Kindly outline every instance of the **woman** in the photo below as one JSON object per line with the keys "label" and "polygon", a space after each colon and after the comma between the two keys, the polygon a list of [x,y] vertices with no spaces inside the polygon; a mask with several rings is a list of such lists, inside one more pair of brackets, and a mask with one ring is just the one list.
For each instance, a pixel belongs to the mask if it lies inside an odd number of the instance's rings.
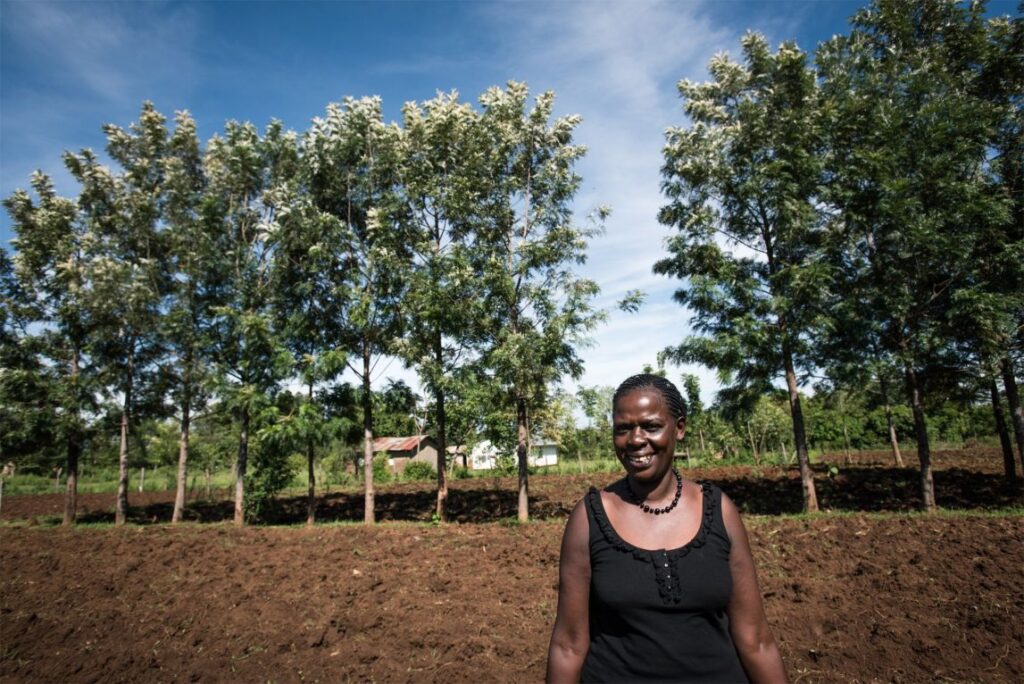
{"label": "woman", "polygon": [[673,466],[674,448],[685,432],[685,404],[676,386],[659,376],[644,374],[628,378],[613,397],[613,429],[615,452],[627,475],[600,492],[593,488],[571,513],[561,547],[559,602],[550,644],[547,682],[598,681],[641,681],[786,682],[786,673],[765,616],[747,535],[735,505],[713,485],[684,481]]}

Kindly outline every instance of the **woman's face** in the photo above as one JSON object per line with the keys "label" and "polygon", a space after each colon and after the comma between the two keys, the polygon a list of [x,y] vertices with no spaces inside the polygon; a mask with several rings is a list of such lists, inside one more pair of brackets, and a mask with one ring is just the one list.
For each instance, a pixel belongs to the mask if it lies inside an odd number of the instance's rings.
{"label": "woman's face", "polygon": [[685,418],[673,419],[661,393],[654,389],[636,389],[624,395],[615,403],[613,415],[613,438],[616,454],[628,473],[641,480],[660,480],[671,467],[676,443],[685,434]]}

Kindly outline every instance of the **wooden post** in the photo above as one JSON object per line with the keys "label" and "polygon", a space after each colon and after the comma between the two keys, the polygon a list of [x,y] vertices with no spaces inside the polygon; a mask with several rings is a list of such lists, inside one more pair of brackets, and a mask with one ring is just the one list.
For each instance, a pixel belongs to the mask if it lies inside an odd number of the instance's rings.
{"label": "wooden post", "polygon": [[752,455],[756,464],[759,463],[759,456],[757,448],[749,421],[748,420],[746,424],[748,436],[752,451]]}

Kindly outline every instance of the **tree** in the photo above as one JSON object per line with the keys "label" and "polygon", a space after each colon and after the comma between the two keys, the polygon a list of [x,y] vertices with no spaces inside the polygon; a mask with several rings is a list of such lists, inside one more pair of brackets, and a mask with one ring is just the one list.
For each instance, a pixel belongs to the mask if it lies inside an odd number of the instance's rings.
{"label": "tree", "polygon": [[592,458],[597,458],[602,450],[606,449],[608,437],[611,433],[612,405],[612,398],[614,394],[614,388],[606,386],[597,386],[589,387],[581,386],[577,392],[576,399],[579,406],[588,420],[585,436],[582,446],[590,453]]}
{"label": "tree", "polygon": [[[492,180],[480,201],[481,215],[473,258],[484,294],[483,309],[488,317],[483,328],[483,363],[502,391],[515,416],[519,479],[518,518],[528,520],[528,481],[527,462],[529,435],[528,413],[532,402],[543,402],[548,385],[565,374],[578,378],[583,369],[576,349],[586,341],[584,336],[602,317],[590,304],[598,289],[594,282],[577,276],[570,268],[584,261],[587,240],[597,229],[579,227],[572,220],[571,203],[581,181],[572,166],[584,153],[584,147],[572,144],[572,132],[581,119],[574,115],[551,120],[555,94],[545,91],[528,109],[528,87],[511,81],[504,90],[492,87],[480,99],[483,110],[481,122],[487,139],[488,177]],[[600,209],[597,217],[603,218],[608,210]]]}
{"label": "tree", "polygon": [[813,72],[807,67],[805,54],[795,44],[785,43],[772,55],[763,37],[749,32],[742,40],[744,64],[734,63],[722,54],[712,59],[708,68],[714,80],[700,85],[683,80],[678,86],[691,127],[669,129],[665,155],[663,190],[669,200],[658,218],[679,231],[668,240],[669,256],[655,264],[655,271],[685,280],[674,296],[678,302],[693,311],[692,326],[698,332],[664,354],[676,362],[697,362],[718,370],[723,379],[734,381],[734,390],[763,394],[780,373],[785,379],[803,490],[804,510],[817,511],[818,505],[809,460],[799,390],[801,365],[810,365],[806,335],[818,314],[817,302],[829,276],[814,248],[822,225],[817,206],[820,176],[820,127],[817,119],[818,93]]}
{"label": "tree", "polygon": [[162,388],[154,387],[159,380],[158,365],[162,352],[158,332],[162,300],[168,284],[161,241],[157,233],[163,180],[163,157],[168,138],[164,118],[146,101],[137,122],[126,131],[112,124],[104,126],[108,153],[124,169],[120,174],[109,171],[88,149],[77,155],[65,155],[66,164],[82,188],[78,205],[91,237],[86,247],[89,294],[86,304],[95,325],[89,348],[106,390],[121,397],[119,424],[120,438],[118,487],[115,510],[115,524],[126,523],[130,435],[138,409],[162,402]]}
{"label": "tree", "polygon": [[1024,416],[1017,385],[1012,349],[1019,355],[1024,347],[1024,227],[1024,99],[1021,95],[1024,90],[1024,22],[999,18],[989,22],[989,50],[983,74],[983,96],[997,107],[1001,115],[992,142],[996,154],[989,165],[992,187],[998,198],[1006,202],[1007,210],[1004,220],[997,222],[989,243],[995,252],[985,263],[987,267],[985,284],[998,300],[1001,316],[994,317],[1003,324],[988,327],[999,330],[998,340],[1004,352],[999,356],[998,365],[1010,407],[1012,425],[1021,463],[1024,469]]}
{"label": "tree", "polygon": [[207,364],[211,350],[213,308],[218,305],[221,291],[217,263],[221,256],[217,251],[218,229],[220,225],[206,216],[207,181],[195,123],[187,111],[177,113],[175,129],[168,142],[163,161],[164,168],[162,217],[165,225],[164,237],[170,274],[167,310],[162,320],[162,337],[172,356],[168,369],[171,396],[179,412],[179,437],[175,502],[171,522],[176,523],[182,519],[185,503],[192,422],[195,412],[205,406],[211,381]]}
{"label": "tree", "polygon": [[307,525],[315,522],[316,450],[335,434],[324,401],[324,394],[344,368],[346,359],[345,340],[342,334],[351,296],[351,256],[348,250],[348,230],[341,218],[315,209],[311,193],[317,171],[305,156],[298,168],[298,183],[294,205],[281,220],[274,260],[272,297],[282,341],[287,345],[295,362],[294,371],[306,389],[306,397],[287,418],[287,427],[296,439],[302,439],[307,461]]}
{"label": "tree", "polygon": [[203,214],[219,227],[213,247],[224,259],[218,260],[217,273],[223,303],[215,308],[211,328],[217,332],[212,355],[217,368],[218,394],[234,414],[240,428],[236,469],[234,520],[239,526],[245,522],[245,485],[250,446],[250,429],[254,416],[272,405],[272,396],[282,378],[291,368],[291,357],[276,336],[271,306],[271,262],[282,215],[287,215],[293,201],[298,149],[296,136],[274,120],[261,137],[252,123],[227,123],[223,136],[215,136],[208,144],[204,162],[209,186]]}
{"label": "tree", "polygon": [[51,408],[66,456],[66,489],[63,525],[74,524],[77,512],[77,483],[79,462],[88,428],[85,415],[93,404],[94,370],[85,355],[84,345],[90,339],[92,324],[86,313],[86,265],[85,246],[89,240],[87,225],[81,218],[75,202],[58,196],[49,177],[38,171],[30,178],[36,201],[24,190],[18,190],[2,202],[11,217],[15,240],[14,273],[28,311],[23,314],[41,327],[35,340],[44,372],[53,392]]}
{"label": "tree", "polygon": [[836,330],[869,330],[883,356],[901,369],[907,399],[912,409],[921,474],[922,505],[929,510],[936,507],[925,409],[923,373],[948,349],[951,301],[967,285],[980,227],[1002,211],[984,183],[980,171],[998,109],[978,95],[986,29],[982,4],[966,6],[936,0],[912,4],[881,0],[856,14],[850,36],[837,36],[819,48],[818,65],[822,76],[829,148],[826,170],[829,203],[836,209],[833,231],[845,244],[844,280],[835,289],[846,302],[859,302]]}
{"label": "tree", "polygon": [[[686,409],[687,442],[692,441],[695,432],[699,440],[700,449],[702,458],[706,457],[706,447],[704,433],[705,414],[703,401],[700,396],[700,387],[699,380],[694,374],[684,373],[682,377],[683,383],[683,394],[686,400]],[[689,457],[689,451],[687,447],[687,457]]]}
{"label": "tree", "polygon": [[59,448],[59,427],[56,421],[57,407],[53,374],[44,362],[44,336],[30,333],[36,312],[7,252],[0,247],[0,463],[15,462],[22,471],[47,470],[62,459],[63,455]]}
{"label": "tree", "polygon": [[338,221],[344,229],[342,240],[336,246],[347,254],[346,267],[349,271],[347,301],[339,332],[346,351],[359,360],[359,366],[348,361],[347,366],[359,377],[362,388],[364,443],[365,522],[374,523],[372,377],[377,361],[392,350],[393,340],[399,336],[402,321],[400,305],[406,286],[409,243],[404,234],[398,188],[401,132],[397,127],[385,125],[382,119],[382,106],[379,98],[366,98],[328,105],[326,117],[315,119],[305,141],[305,162],[310,168],[309,191],[313,207],[326,220]]}
{"label": "tree", "polygon": [[446,451],[448,442],[448,421],[446,399],[456,375],[468,357],[482,317],[477,279],[473,277],[470,253],[474,247],[470,241],[478,212],[478,202],[489,180],[484,176],[485,146],[477,113],[454,94],[439,96],[423,104],[409,103],[404,107],[402,178],[413,261],[405,303],[408,320],[399,351],[409,364],[414,365],[433,400],[432,407],[438,447],[437,473],[438,487],[436,514],[440,520],[447,521]]}

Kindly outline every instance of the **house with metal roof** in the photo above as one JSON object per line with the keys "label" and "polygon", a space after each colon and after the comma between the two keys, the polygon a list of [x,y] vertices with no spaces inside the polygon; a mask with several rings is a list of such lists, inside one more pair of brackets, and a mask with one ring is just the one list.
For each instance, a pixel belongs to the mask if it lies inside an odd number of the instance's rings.
{"label": "house with metal roof", "polygon": [[387,453],[388,464],[392,471],[397,474],[402,473],[409,462],[416,461],[427,463],[433,467],[437,467],[438,446],[431,437],[425,435],[421,436],[401,437],[381,437],[373,440],[373,454]]}

